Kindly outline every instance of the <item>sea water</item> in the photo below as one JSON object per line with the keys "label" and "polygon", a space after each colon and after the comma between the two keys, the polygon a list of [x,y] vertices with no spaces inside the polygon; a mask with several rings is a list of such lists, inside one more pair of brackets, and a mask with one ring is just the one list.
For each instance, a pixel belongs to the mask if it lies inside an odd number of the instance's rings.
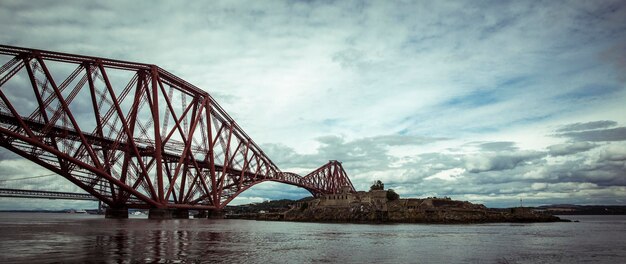
{"label": "sea water", "polygon": [[150,220],[134,216],[129,219],[105,219],[100,215],[37,213],[0,213],[0,263],[49,263],[53,262],[70,263],[213,263],[217,262],[230,263],[626,263],[626,216],[566,216],[562,217],[580,222],[535,223],[457,224],[342,224],[200,219],[164,220]]}

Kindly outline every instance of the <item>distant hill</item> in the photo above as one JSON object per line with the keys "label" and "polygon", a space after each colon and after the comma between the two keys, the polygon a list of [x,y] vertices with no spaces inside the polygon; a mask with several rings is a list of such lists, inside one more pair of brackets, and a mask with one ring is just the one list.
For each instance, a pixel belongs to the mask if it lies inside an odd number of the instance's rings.
{"label": "distant hill", "polygon": [[269,212],[283,212],[288,210],[292,206],[299,202],[304,201],[308,201],[314,199],[313,197],[308,197],[295,201],[293,200],[284,199],[280,200],[266,201],[259,203],[255,203],[247,204],[232,206],[228,206],[224,209],[227,213],[234,214],[240,214],[259,213],[260,211]]}
{"label": "distant hill", "polygon": [[554,205],[547,205],[536,207],[535,206],[535,210],[540,211],[544,211],[551,214],[556,215],[626,215],[626,206],[612,205],[584,205],[562,204],[556,204]]}

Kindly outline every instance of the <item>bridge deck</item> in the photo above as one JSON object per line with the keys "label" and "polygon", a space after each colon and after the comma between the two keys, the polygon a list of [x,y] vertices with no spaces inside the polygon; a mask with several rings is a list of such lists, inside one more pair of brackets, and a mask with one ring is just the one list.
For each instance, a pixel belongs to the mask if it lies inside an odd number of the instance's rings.
{"label": "bridge deck", "polygon": [[80,193],[60,192],[48,191],[30,190],[12,189],[0,188],[0,197],[25,198],[33,198],[54,199],[79,200],[98,201],[98,199],[92,195],[87,193]]}

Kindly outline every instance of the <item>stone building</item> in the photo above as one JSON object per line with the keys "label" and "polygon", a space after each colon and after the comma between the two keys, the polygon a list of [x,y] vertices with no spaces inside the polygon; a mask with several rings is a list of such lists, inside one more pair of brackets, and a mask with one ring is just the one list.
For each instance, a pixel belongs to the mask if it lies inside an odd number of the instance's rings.
{"label": "stone building", "polygon": [[355,193],[350,191],[350,187],[345,187],[337,194],[332,194],[322,195],[319,199],[319,206],[334,207],[350,207],[354,203],[366,203],[379,205],[385,207],[387,200],[387,191],[383,190],[371,190],[368,192],[363,191],[359,191]]}

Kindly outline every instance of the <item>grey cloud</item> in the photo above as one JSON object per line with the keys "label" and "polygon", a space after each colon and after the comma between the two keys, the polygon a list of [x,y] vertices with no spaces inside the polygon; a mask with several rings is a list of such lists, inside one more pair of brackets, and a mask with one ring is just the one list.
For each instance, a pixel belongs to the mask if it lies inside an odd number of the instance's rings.
{"label": "grey cloud", "polygon": [[501,141],[503,142],[493,142],[483,143],[478,146],[483,150],[488,151],[497,151],[510,150],[514,150],[518,148],[515,146],[515,142]]}
{"label": "grey cloud", "polygon": [[[456,197],[473,196],[485,197],[500,196],[518,197],[523,196],[531,197],[537,203],[554,203],[558,197],[562,197],[565,192],[570,197],[568,203],[582,202],[593,196],[596,203],[616,203],[611,197],[615,197],[614,192],[626,184],[626,180],[623,176],[624,166],[626,159],[626,146],[604,146],[592,153],[586,152],[575,153],[575,158],[553,164],[545,162],[544,158],[537,159],[523,166],[516,166],[509,170],[499,170],[483,171],[466,175],[453,182],[445,181],[436,182],[436,181],[416,183],[419,187],[412,187],[418,190],[429,190],[434,193]],[[501,201],[497,203],[506,203],[506,201]],[[528,174],[536,174],[534,177]],[[419,196],[419,192],[415,193]]]}
{"label": "grey cloud", "polygon": [[549,153],[552,156],[562,156],[569,155],[581,152],[587,151],[596,147],[597,145],[587,142],[576,142],[572,143],[568,143],[560,144],[553,145],[548,147]]}
{"label": "grey cloud", "polygon": [[360,50],[352,48],[347,49],[336,52],[332,55],[332,60],[340,64],[344,68],[358,68],[366,66],[373,62],[367,58],[367,54]]}
{"label": "grey cloud", "polygon": [[626,178],[623,177],[624,165],[623,167],[624,161],[607,161],[599,160],[589,164],[583,164],[584,160],[575,160],[552,166],[547,169],[545,180],[547,182],[554,183],[565,182],[592,183],[601,186],[626,186]]}
{"label": "grey cloud", "polygon": [[458,168],[462,168],[464,166],[464,162],[459,155],[438,153],[424,153],[412,157],[408,157],[409,161],[405,162],[398,168],[396,168],[398,172],[396,176],[388,180],[390,185],[396,184],[402,186],[402,185],[420,182],[427,177],[432,176],[442,171]]}
{"label": "grey cloud", "polygon": [[623,82],[626,82],[626,41],[623,41],[609,48],[602,53],[602,58],[613,64],[616,71],[620,77]]}
{"label": "grey cloud", "polygon": [[323,136],[316,138],[317,141],[323,144],[330,145],[337,145],[342,144],[344,143],[344,139],[342,137],[331,135],[325,135],[327,136]]}
{"label": "grey cloud", "polygon": [[71,184],[64,178],[36,165],[28,160],[22,159],[13,159],[11,160],[4,160],[0,161],[0,187],[5,188],[35,190],[60,191],[65,192],[71,192],[86,193],[75,185]]}
{"label": "grey cloud", "polygon": [[297,153],[294,149],[282,144],[262,144],[261,147],[269,158],[282,170],[287,171],[298,173],[304,173],[297,171],[291,171],[295,168],[304,168],[309,170],[309,171],[315,168],[324,164],[324,160],[316,158],[317,155],[303,154]]}
{"label": "grey cloud", "polygon": [[211,96],[215,98],[221,104],[231,104],[236,103],[236,101],[240,99],[238,96],[232,94],[219,92],[215,91],[210,91]]}
{"label": "grey cloud", "polygon": [[608,120],[599,120],[601,121],[597,121],[582,123],[575,123],[566,125],[556,130],[556,132],[567,132],[578,131],[596,129],[612,127],[616,126],[618,124],[614,121]]}
{"label": "grey cloud", "polygon": [[493,171],[509,170],[521,165],[527,164],[527,163],[544,157],[546,154],[542,152],[532,151],[521,151],[517,152],[502,152],[494,154],[481,154],[470,156],[466,158],[466,168],[469,172],[474,173]]}
{"label": "grey cloud", "polygon": [[337,159],[345,162],[347,168],[353,169],[356,173],[381,169],[389,168],[390,164],[399,158],[393,156],[388,153],[390,147],[398,146],[421,145],[440,140],[442,139],[424,137],[400,135],[384,135],[382,136],[368,137],[346,142],[339,138],[327,137],[320,141],[323,145],[319,147],[318,152],[315,156],[317,160]]}
{"label": "grey cloud", "polygon": [[[521,150],[498,150],[513,147],[514,142],[489,142],[480,144],[493,151],[474,154],[434,153],[426,153],[404,157],[396,157],[387,153],[385,148],[395,141],[387,141],[385,137],[364,138],[346,142],[342,137],[328,136],[317,139],[323,143],[316,154],[300,155],[290,148],[284,146],[271,150],[285,154],[276,162],[280,167],[284,161],[293,161],[292,166],[301,167],[305,164],[311,166],[318,166],[322,163],[311,164],[311,160],[325,161],[331,153],[337,153],[357,189],[367,189],[372,180],[380,179],[388,186],[401,192],[403,197],[447,196],[460,199],[467,197],[515,197],[524,196],[534,203],[550,203],[559,197],[559,193],[568,193],[597,195],[594,200],[612,204],[610,199],[599,197],[613,191],[618,186],[623,186],[626,180],[622,179],[626,154],[626,147],[622,145],[598,145],[586,142],[576,142],[550,146],[549,152]],[[467,170],[451,180],[426,179],[440,172],[461,168]],[[491,206],[508,206],[506,198],[497,199],[485,201]],[[547,155],[562,155],[565,160],[554,163],[547,163]],[[567,202],[583,201],[581,197],[576,196]]]}
{"label": "grey cloud", "polygon": [[287,146],[279,144],[263,144],[262,147],[268,155],[281,169],[288,170],[292,168],[298,168],[302,169],[306,168],[313,169],[324,164],[329,160],[338,160],[344,162],[345,169],[351,169],[354,173],[358,173],[381,169],[389,168],[390,164],[399,159],[388,153],[390,147],[398,146],[421,145],[444,139],[418,136],[396,135],[385,135],[379,136],[362,138],[351,141],[345,141],[344,138],[336,136],[328,136],[318,137],[317,140],[321,144],[318,148],[316,153],[310,154],[299,154],[293,149]]}
{"label": "grey cloud", "polygon": [[[625,143],[620,145],[610,145],[606,146],[599,156],[597,161],[626,161],[626,147]],[[622,165],[626,166],[626,163]]]}
{"label": "grey cloud", "polygon": [[398,135],[384,135],[380,136],[370,137],[355,141],[355,143],[361,144],[370,143],[391,146],[421,145],[434,142],[435,141],[445,140],[445,138],[425,137],[420,136]]}
{"label": "grey cloud", "polygon": [[600,130],[594,130],[575,132],[571,132],[559,134],[556,136],[565,137],[578,141],[591,141],[595,142],[608,141],[622,141],[626,140],[626,127],[618,127],[616,128]]}
{"label": "grey cloud", "polygon": [[[563,146],[564,152],[568,152],[567,156],[562,156],[558,160],[548,163],[540,163],[535,166],[526,166],[515,173],[520,177],[514,177],[509,180],[532,183],[544,183],[553,184],[564,183],[591,184],[603,187],[618,186],[622,186],[626,185],[626,178],[624,178],[624,172],[626,161],[626,145],[623,143],[612,143],[614,144],[597,145],[593,145],[593,150],[577,152],[574,149],[570,154],[568,151],[568,146]],[[579,145],[581,148],[590,146]]]}
{"label": "grey cloud", "polygon": [[7,160],[20,159],[20,156],[4,148],[0,148],[0,162]]}

